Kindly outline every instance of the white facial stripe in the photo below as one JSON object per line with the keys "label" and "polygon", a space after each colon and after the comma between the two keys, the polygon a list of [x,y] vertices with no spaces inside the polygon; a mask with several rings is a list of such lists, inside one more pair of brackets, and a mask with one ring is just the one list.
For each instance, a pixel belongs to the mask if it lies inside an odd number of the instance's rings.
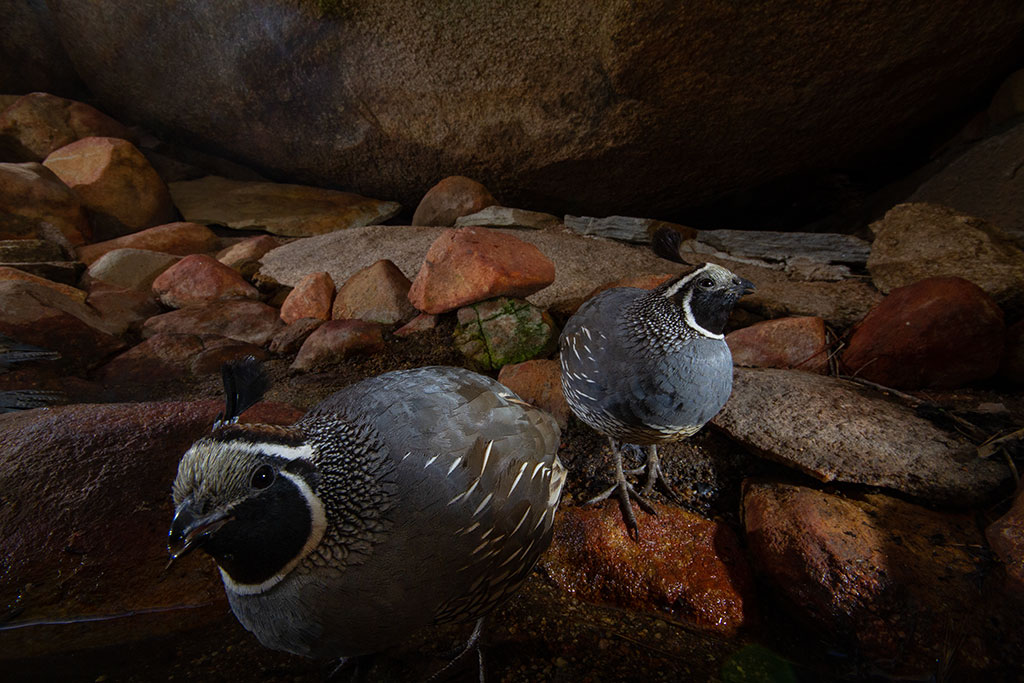
{"label": "white facial stripe", "polygon": [[310,445],[306,444],[296,447],[279,444],[261,444],[261,446],[252,448],[254,452],[262,452],[268,455],[291,461],[291,460],[300,460],[313,461],[313,451]]}
{"label": "white facial stripe", "polygon": [[680,280],[665,291],[663,295],[667,298],[670,298],[679,292],[679,290],[698,276],[708,270],[712,264],[706,264],[704,266],[691,273]]}
{"label": "white facial stripe", "polygon": [[288,472],[280,471],[279,476],[285,477],[297,487],[306,503],[311,515],[311,532],[305,544],[298,554],[280,571],[260,584],[242,584],[235,581],[222,569],[220,571],[223,583],[235,593],[245,595],[259,594],[268,590],[285,578],[321,541],[326,529],[326,516],[323,504],[301,477]]}
{"label": "white facial stripe", "polygon": [[708,338],[721,340],[725,338],[723,334],[716,334],[711,332],[697,323],[691,309],[692,290],[686,293],[683,302],[683,309],[685,318],[687,325],[699,333]]}

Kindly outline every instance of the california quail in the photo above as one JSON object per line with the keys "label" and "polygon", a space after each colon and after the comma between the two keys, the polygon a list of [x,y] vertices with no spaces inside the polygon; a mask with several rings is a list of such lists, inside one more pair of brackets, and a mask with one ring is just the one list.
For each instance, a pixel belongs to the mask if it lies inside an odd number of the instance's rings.
{"label": "california quail", "polygon": [[[659,482],[671,493],[661,471],[656,444],[683,439],[695,433],[721,409],[732,391],[732,358],[722,332],[733,306],[742,295],[753,290],[752,283],[715,264],[702,264],[690,273],[670,280],[653,290],[624,287],[605,290],[583,304],[567,323],[560,338],[561,383],[568,403],[575,416],[609,439],[615,463],[615,485],[589,502],[597,502],[617,491],[624,521],[634,539],[639,532],[629,499],[635,499],[649,514],[655,511],[645,499]],[[640,495],[625,478],[620,443],[647,445],[646,482]]]}
{"label": "california quail", "polygon": [[228,410],[212,434],[197,441],[183,456],[173,488],[175,512],[167,546],[175,559],[199,546],[217,561],[233,614],[267,647],[313,657],[344,658],[377,652],[432,624],[478,620],[516,591],[548,544],[566,472],[556,455],[560,434],[555,421],[491,379],[458,367],[428,367],[385,373],[344,388],[318,404],[292,427],[234,424],[237,414],[255,402],[245,380],[229,392]]}

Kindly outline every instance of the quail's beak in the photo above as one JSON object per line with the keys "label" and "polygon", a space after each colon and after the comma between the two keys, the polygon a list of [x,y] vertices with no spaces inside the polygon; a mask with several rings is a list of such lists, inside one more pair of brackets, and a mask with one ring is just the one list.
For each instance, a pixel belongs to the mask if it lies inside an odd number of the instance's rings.
{"label": "quail's beak", "polygon": [[733,278],[731,289],[738,298],[754,292],[755,288],[754,284],[750,281],[741,277],[737,276]]}
{"label": "quail's beak", "polygon": [[171,556],[171,563],[185,556],[213,534],[225,524],[233,518],[226,510],[216,510],[206,515],[197,515],[194,502],[189,497],[176,510],[168,535],[168,550]]}

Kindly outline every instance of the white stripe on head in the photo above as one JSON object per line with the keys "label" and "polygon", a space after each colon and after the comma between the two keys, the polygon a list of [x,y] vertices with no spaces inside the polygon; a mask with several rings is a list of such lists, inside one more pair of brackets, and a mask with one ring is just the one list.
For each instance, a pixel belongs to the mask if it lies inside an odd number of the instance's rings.
{"label": "white stripe on head", "polygon": [[724,339],[724,335],[711,332],[697,323],[693,314],[691,306],[692,290],[686,292],[686,294],[682,303],[685,319],[688,326],[702,335],[709,338],[719,340]]}
{"label": "white stripe on head", "polygon": [[663,292],[663,294],[666,298],[670,298],[677,294],[679,290],[685,286],[699,275],[709,269],[712,264],[708,263],[682,278]]}

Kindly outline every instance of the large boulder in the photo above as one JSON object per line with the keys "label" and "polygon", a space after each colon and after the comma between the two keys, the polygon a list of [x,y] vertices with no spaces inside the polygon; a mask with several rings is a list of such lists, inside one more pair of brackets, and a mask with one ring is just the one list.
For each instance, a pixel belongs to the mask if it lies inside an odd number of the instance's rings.
{"label": "large boulder", "polygon": [[280,179],[338,187],[415,206],[425,191],[445,176],[462,173],[484,184],[505,204],[538,209],[657,215],[804,169],[838,164],[897,141],[944,114],[1008,66],[1024,23],[1024,6],[1015,0],[979,0],[973,3],[852,3],[824,6],[775,0],[751,4],[704,0],[686,3],[639,3],[617,0],[446,4],[443,8],[418,2],[279,0],[191,3],[184,9],[179,3],[53,0],[48,3],[63,42],[77,70],[104,109],[121,118],[174,132],[194,145],[223,151]]}

